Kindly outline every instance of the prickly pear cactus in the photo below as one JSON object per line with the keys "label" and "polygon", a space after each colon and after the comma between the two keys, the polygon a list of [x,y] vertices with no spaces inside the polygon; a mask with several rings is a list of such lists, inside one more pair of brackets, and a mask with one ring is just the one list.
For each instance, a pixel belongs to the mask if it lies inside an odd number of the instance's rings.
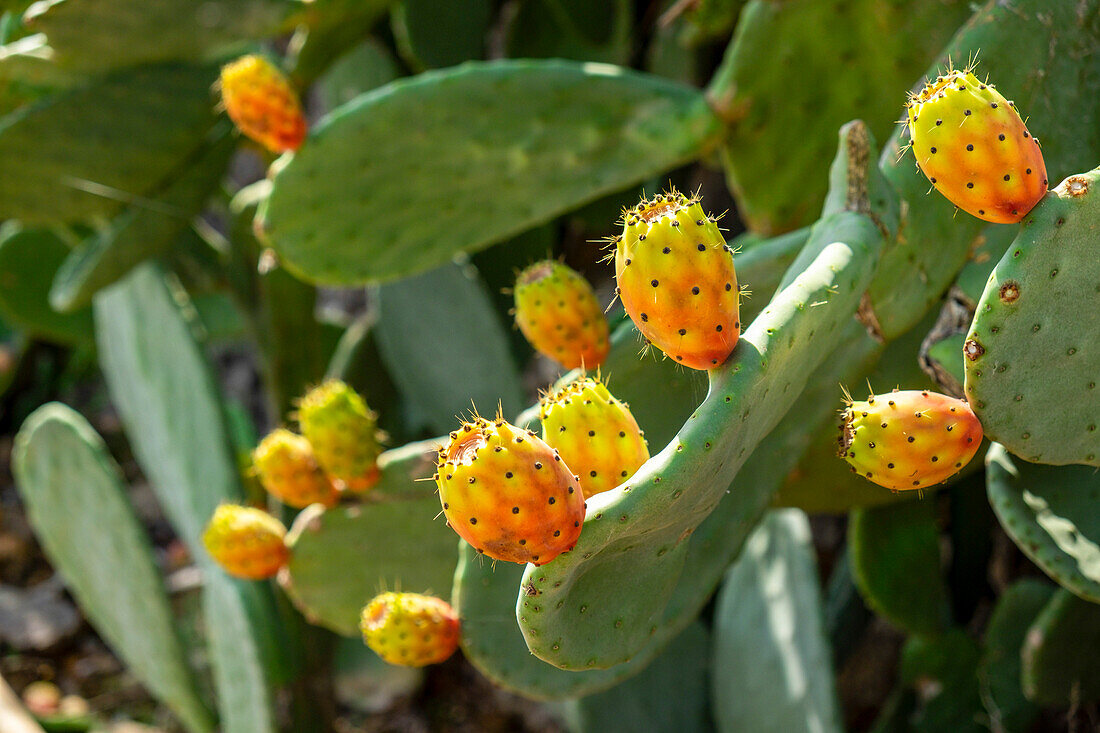
{"label": "prickly pear cactus", "polygon": [[[964,347],[966,371],[966,395],[989,436],[1026,460],[1058,465],[1076,462],[1100,467],[1100,321],[1075,316],[1100,301],[1100,265],[1095,255],[1096,223],[1100,215],[1100,168],[1087,173],[1068,177],[1046,196],[1026,218],[1022,230],[994,269],[980,301]],[[1053,405],[1073,405],[1072,409],[1049,409]]]}

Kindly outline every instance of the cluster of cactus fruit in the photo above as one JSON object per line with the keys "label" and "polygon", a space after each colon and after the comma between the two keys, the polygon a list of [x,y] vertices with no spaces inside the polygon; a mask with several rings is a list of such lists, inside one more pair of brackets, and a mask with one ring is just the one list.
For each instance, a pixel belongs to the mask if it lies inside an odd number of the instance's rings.
{"label": "cluster of cactus fruit", "polygon": [[[323,0],[257,30],[270,7],[225,31],[238,42],[300,28],[285,57],[246,53],[216,34],[182,60],[152,43],[129,49],[139,63],[73,88],[70,74],[107,62],[65,41],[91,0],[60,0],[27,13],[58,49],[0,46],[0,82],[36,71],[10,90],[45,103],[17,107],[0,138],[0,209],[22,228],[0,228],[0,275],[30,246],[58,251],[35,313],[0,292],[0,311],[39,337],[69,334],[94,321],[97,355],[137,459],[204,576],[203,599],[219,696],[219,716],[226,733],[276,731],[281,668],[268,658],[271,641],[302,654],[304,622],[356,637],[390,665],[426,666],[461,653],[494,683],[536,699],[567,699],[582,731],[676,686],[672,729],[840,731],[828,643],[841,644],[845,588],[908,634],[897,695],[885,706],[877,729],[962,730],[987,717],[995,730],[1025,731],[1041,706],[1100,701],[1100,668],[1062,648],[1075,629],[1100,635],[1095,466],[1100,466],[1098,169],[1048,183],[1100,159],[1099,0],[990,0],[971,17],[971,4],[819,0],[671,3],[664,20],[698,43],[737,32],[705,92],[683,67],[661,67],[673,80],[583,61],[626,62],[630,45],[561,25],[539,54],[582,60],[492,60],[397,80],[393,62],[362,72],[381,47],[368,43],[333,65],[333,51],[368,33],[379,11]],[[98,630],[192,732],[216,727],[173,635],[167,602],[112,460],[90,426],[70,410],[49,404],[27,419],[14,448],[14,471],[36,531]],[[948,617],[934,491],[947,484],[953,513],[982,471],[991,506],[1009,538],[1060,587],[1026,577],[1002,593],[980,644]],[[70,169],[42,157],[46,179],[71,181],[60,194],[15,155],[31,120],[68,135],[70,111],[133,95],[175,130],[142,166],[123,135],[118,171],[80,155]],[[260,356],[269,412],[297,422],[256,439],[249,414],[222,397],[209,372],[200,325],[213,336],[218,312],[188,292],[226,282]],[[698,194],[644,192],[683,164],[720,158],[747,232],[729,240]],[[405,0],[392,15],[393,40],[411,70],[456,64],[429,19],[449,3]],[[176,225],[209,201],[238,138],[267,164],[267,178],[215,203],[226,233]],[[804,510],[849,514],[847,555],[823,604]],[[558,216],[604,245],[613,295],[550,254]],[[318,323],[319,288],[369,285],[367,309],[334,325]],[[154,596],[148,633],[130,635],[112,597],[134,601]],[[950,63],[982,50],[982,69],[1019,99],[1043,145],[992,83]],[[533,354],[541,393],[527,410],[515,354]],[[526,1],[512,20],[529,35],[559,15]],[[853,401],[846,388],[864,381],[896,388]],[[877,146],[915,78],[901,122],[879,155]],[[270,584],[271,577],[301,615],[294,631]],[[846,30],[840,50],[816,42],[820,27]],[[307,88],[334,110],[310,124]],[[84,506],[88,519],[71,532],[61,505]],[[910,692],[931,678],[946,692],[916,701]],[[123,526],[115,543],[99,543],[95,524]],[[494,320],[509,307],[524,344]],[[798,63],[807,77],[780,83],[775,71]],[[156,94],[194,72],[193,92]],[[819,172],[840,128],[838,149],[827,178]],[[683,660],[712,659],[699,681]],[[949,528],[959,554],[968,521]],[[60,198],[56,206],[37,203],[36,186]],[[562,1],[583,18],[589,3]],[[53,208],[76,212],[57,225]]]}

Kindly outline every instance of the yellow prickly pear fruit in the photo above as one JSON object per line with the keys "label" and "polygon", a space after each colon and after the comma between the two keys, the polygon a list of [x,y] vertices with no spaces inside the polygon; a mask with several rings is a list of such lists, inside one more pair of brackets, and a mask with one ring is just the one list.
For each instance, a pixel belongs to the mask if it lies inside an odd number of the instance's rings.
{"label": "yellow prickly pear fruit", "polygon": [[705,213],[698,201],[674,190],[642,202],[623,212],[623,233],[616,241],[614,257],[618,294],[627,313],[646,340],[680,364],[698,370],[712,369],[724,363],[736,345],[740,335],[739,292],[732,251],[712,218]]}
{"label": "yellow prickly pear fruit", "polygon": [[650,456],[643,434],[628,407],[611,395],[606,385],[598,379],[584,378],[569,383],[540,400],[540,417],[545,442],[558,451],[564,461],[580,478],[580,485],[585,498],[611,489],[626,481]]}
{"label": "yellow prickly pear fruit", "polygon": [[223,504],[217,508],[203,535],[203,543],[212,558],[230,574],[237,577],[256,580],[272,577],[287,562],[289,552],[284,542],[286,530],[281,522],[262,510],[233,504]]}
{"label": "yellow prickly pear fruit", "polygon": [[301,508],[317,502],[329,507],[337,503],[339,496],[338,490],[319,467],[310,444],[305,438],[281,427],[264,438],[253,452],[252,457],[253,465],[263,487],[280,501],[288,506]]}
{"label": "yellow prickly pear fruit", "polygon": [[443,662],[451,656],[458,647],[460,624],[458,615],[452,607],[441,599],[421,594],[386,592],[373,598],[361,613],[360,628],[366,644],[386,662],[396,665],[416,667]]}
{"label": "yellow prickly pear fruit", "polygon": [[380,476],[377,462],[385,435],[377,429],[377,416],[355,390],[340,380],[330,380],[308,392],[301,400],[298,409],[298,419],[302,433],[312,446],[315,458],[325,472],[332,478],[341,481],[348,491],[361,492],[370,489]]}
{"label": "yellow prickly pear fruit", "polygon": [[964,401],[941,394],[916,390],[894,391],[890,393],[869,396],[866,401],[849,401],[841,416],[840,455],[851,465],[853,470],[875,483],[892,490],[921,489],[943,482],[963,468],[973,457],[981,445],[983,434],[982,426],[968,404]]}
{"label": "yellow prickly pear fruit", "polygon": [[1007,100],[990,84],[981,82],[968,69],[949,71],[910,96],[907,107],[909,133],[918,165],[936,189],[954,204],[971,215],[990,222],[1011,223],[1021,220],[1047,192],[1047,175],[1042,152],[1012,102]]}
{"label": "yellow prickly pear fruit", "polygon": [[224,66],[221,71],[219,83],[223,104],[229,116],[241,132],[275,153],[299,149],[306,134],[306,123],[297,94],[284,74],[262,55],[246,55]]}
{"label": "yellow prickly pear fruit", "polygon": [[547,260],[532,264],[519,274],[513,291],[515,302],[515,320],[522,333],[535,349],[569,369],[583,366],[592,369],[600,365],[606,358],[610,349],[608,324],[590,284],[578,273],[559,261]]}

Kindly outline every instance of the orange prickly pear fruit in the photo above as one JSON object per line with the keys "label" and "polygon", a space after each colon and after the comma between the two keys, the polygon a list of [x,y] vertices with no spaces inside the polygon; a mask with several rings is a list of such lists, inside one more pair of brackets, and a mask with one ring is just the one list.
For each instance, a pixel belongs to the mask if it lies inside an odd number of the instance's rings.
{"label": "orange prickly pear fruit", "polygon": [[614,255],[618,294],[627,313],[646,340],[680,364],[698,370],[711,369],[725,362],[740,338],[739,291],[731,249],[726,243],[714,220],[706,215],[698,201],[673,190],[642,202],[623,212],[624,231],[617,241]]}
{"label": "orange prickly pear fruit", "polygon": [[223,504],[217,508],[203,535],[203,543],[212,558],[230,574],[237,577],[256,580],[272,577],[288,560],[288,550],[284,542],[286,530],[279,520],[259,509],[231,504]]}
{"label": "orange prickly pear fruit", "polygon": [[922,489],[945,481],[966,465],[979,449],[983,436],[982,426],[966,402],[942,394],[913,390],[894,392],[870,396],[863,402],[849,401],[842,415],[840,454],[852,467],[853,471],[862,474],[872,482],[893,490]]}
{"label": "orange prickly pear fruit", "polygon": [[558,451],[564,461],[580,478],[580,485],[585,498],[611,489],[626,481],[650,456],[643,434],[628,407],[611,395],[606,385],[598,379],[584,378],[570,383],[540,400],[540,415],[544,441]]}
{"label": "orange prickly pear fruit", "polygon": [[569,369],[580,367],[595,368],[605,360],[609,351],[609,327],[591,286],[581,275],[561,262],[546,260],[531,265],[519,274],[513,293],[515,301],[515,320],[522,333],[535,349]]}
{"label": "orange prickly pear fruit", "polygon": [[315,502],[331,507],[338,501],[339,492],[317,464],[312,448],[308,440],[285,429],[280,428],[267,435],[252,453],[253,465],[263,487],[280,501],[290,507],[303,508]]}
{"label": "orange prickly pear fruit", "polygon": [[416,667],[443,662],[453,654],[459,643],[460,621],[457,613],[449,604],[438,598],[421,594],[387,592],[374,597],[361,612],[360,628],[366,644],[386,662],[396,665]]}
{"label": "orange prickly pear fruit", "polygon": [[1047,175],[1042,152],[1012,102],[1007,100],[990,84],[981,82],[968,69],[949,71],[910,96],[907,107],[909,133],[918,165],[936,189],[954,204],[971,215],[990,222],[1011,223],[1021,220],[1047,192]]}
{"label": "orange prickly pear fruit", "polygon": [[574,546],[581,531],[585,508],[579,481],[558,453],[533,432],[516,427],[499,418],[494,421],[477,418],[472,422],[465,422],[439,450],[436,479],[443,508],[449,525],[476,550],[496,559],[520,563],[544,564]]}
{"label": "orange prickly pear fruit", "polygon": [[219,84],[223,104],[229,116],[241,132],[275,153],[299,149],[306,135],[307,127],[298,96],[283,73],[264,57],[259,55],[246,55],[224,66],[220,72]]}
{"label": "orange prickly pear fruit", "polygon": [[370,489],[377,481],[380,475],[377,463],[385,436],[377,427],[377,416],[354,389],[339,380],[330,380],[309,391],[299,402],[297,417],[302,433],[309,442],[318,463],[331,478],[339,480],[348,491],[361,492]]}

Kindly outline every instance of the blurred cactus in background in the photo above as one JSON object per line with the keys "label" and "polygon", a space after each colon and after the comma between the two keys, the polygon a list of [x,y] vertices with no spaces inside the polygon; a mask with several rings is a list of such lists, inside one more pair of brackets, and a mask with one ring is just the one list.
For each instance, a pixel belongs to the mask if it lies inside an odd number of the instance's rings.
{"label": "blurred cactus in background", "polygon": [[[12,472],[33,533],[90,624],[181,729],[192,733],[357,730],[348,711],[378,712],[377,691],[423,689],[423,678],[465,663],[568,731],[1031,731],[1100,724],[1100,474],[1100,0],[211,0],[43,0],[0,3],[0,417],[13,439]],[[201,633],[188,639],[125,477],[131,453],[182,551],[200,574]],[[108,403],[126,437],[115,441],[94,415]],[[436,716],[433,729],[472,729]]]}

